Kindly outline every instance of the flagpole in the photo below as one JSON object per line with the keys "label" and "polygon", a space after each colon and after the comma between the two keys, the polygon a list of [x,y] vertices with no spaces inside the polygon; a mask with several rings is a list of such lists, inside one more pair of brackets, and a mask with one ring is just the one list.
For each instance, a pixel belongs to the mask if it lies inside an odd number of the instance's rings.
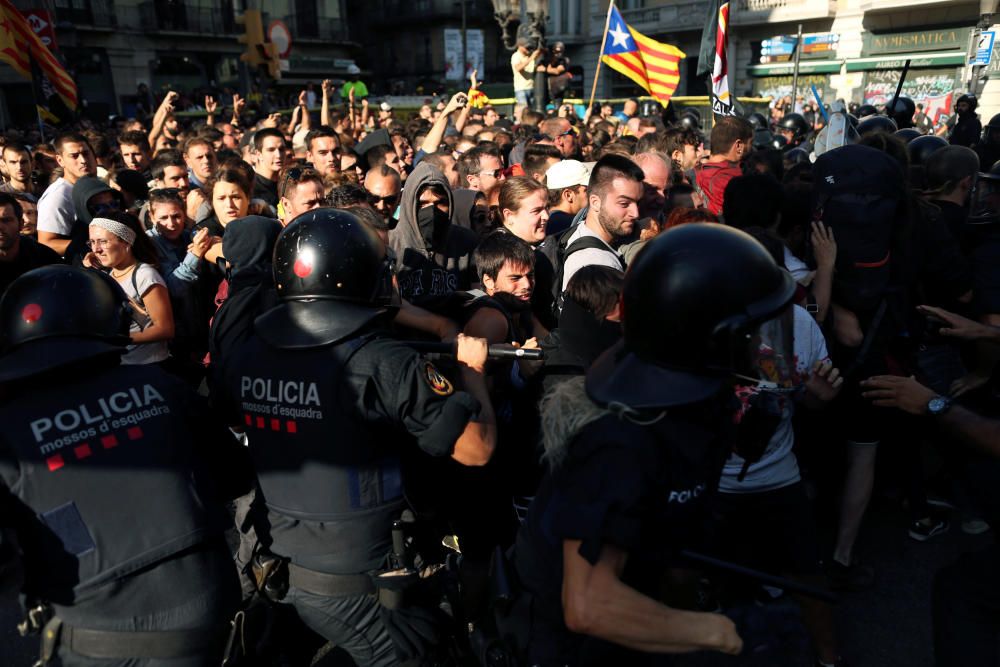
{"label": "flagpole", "polygon": [[606,40],[609,28],[612,11],[614,4],[614,0],[610,0],[602,40],[598,55],[597,64],[595,71],[590,98],[588,106],[588,110],[592,109],[596,93],[597,82],[602,62],[603,52],[606,44]]}

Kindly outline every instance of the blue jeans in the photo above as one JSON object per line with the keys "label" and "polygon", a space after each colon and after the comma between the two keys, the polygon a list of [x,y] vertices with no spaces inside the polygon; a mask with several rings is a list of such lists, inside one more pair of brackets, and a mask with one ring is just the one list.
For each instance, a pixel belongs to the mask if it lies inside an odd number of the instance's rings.
{"label": "blue jeans", "polygon": [[534,104],[534,91],[529,89],[530,90],[515,90],[515,100],[518,105],[525,106],[529,108],[532,108]]}

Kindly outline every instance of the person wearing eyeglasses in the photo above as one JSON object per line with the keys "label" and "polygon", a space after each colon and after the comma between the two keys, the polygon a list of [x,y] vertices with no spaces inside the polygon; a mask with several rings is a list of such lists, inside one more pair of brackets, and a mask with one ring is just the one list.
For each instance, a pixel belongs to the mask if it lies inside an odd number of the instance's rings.
{"label": "person wearing eyeglasses", "polygon": [[130,344],[122,358],[122,364],[161,364],[169,358],[168,344],[175,334],[174,317],[166,283],[159,271],[159,257],[153,242],[143,231],[137,219],[129,214],[114,212],[105,217],[96,217],[88,224],[90,253],[88,259],[109,272],[111,277],[120,285],[130,301],[133,313],[129,333]]}
{"label": "person wearing eyeglasses", "polygon": [[[88,176],[78,180],[73,187],[72,194],[72,200],[76,214],[76,220],[74,228],[80,230],[74,234],[74,240],[67,248],[65,256],[68,262],[87,254],[86,237],[88,226],[92,218],[118,212],[124,210],[124,203],[121,193],[108,186],[105,182],[94,176]],[[76,234],[82,235],[77,241]]]}
{"label": "person wearing eyeglasses", "polygon": [[282,226],[287,226],[290,222],[303,213],[325,205],[325,190],[323,180],[318,171],[296,167],[284,170],[279,180],[279,218]]}
{"label": "person wearing eyeglasses", "polygon": [[463,187],[483,192],[486,196],[489,206],[493,207],[497,205],[500,187],[505,178],[501,159],[498,153],[478,147],[463,154],[458,161],[459,183]]}
{"label": "person wearing eyeglasses", "polygon": [[402,187],[400,176],[395,170],[384,165],[369,170],[364,179],[364,187],[369,196],[369,202],[372,206],[385,220],[390,229],[396,226],[396,212],[399,204]]}

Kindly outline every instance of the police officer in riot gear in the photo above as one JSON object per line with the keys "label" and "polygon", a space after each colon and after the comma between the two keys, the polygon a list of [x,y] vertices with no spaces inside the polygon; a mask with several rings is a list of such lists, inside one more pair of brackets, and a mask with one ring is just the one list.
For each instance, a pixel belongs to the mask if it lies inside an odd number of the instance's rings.
{"label": "police officer in riot gear", "polygon": [[916,113],[916,106],[914,102],[911,98],[905,96],[901,96],[895,100],[893,107],[886,105],[886,115],[894,121],[898,129],[901,130],[914,127],[913,118]]}
{"label": "police officer in riot gear", "polygon": [[25,571],[23,588],[29,613],[23,629],[42,632],[40,665],[164,665],[191,667],[220,663],[227,622],[240,599],[236,573],[221,531],[226,519],[222,501],[249,490],[250,463],[227,429],[210,419],[207,405],[178,379],[151,365],[120,366],[131,316],[125,294],[112,279],[101,272],[53,265],[26,273],[11,285],[0,302],[0,324],[3,334],[0,375],[5,401],[0,410],[5,426],[0,437],[0,527],[14,531]]}
{"label": "police officer in riot gear", "polygon": [[674,562],[674,555],[697,539],[707,495],[715,488],[732,440],[732,408],[725,395],[736,378],[761,379],[763,368],[781,368],[792,361],[791,336],[784,322],[795,292],[794,279],[776,264],[766,249],[742,231],[717,225],[684,225],[655,238],[641,253],[625,278],[622,301],[624,340],[597,359],[586,377],[561,383],[546,399],[542,415],[547,472],[515,545],[515,567],[531,599],[532,625],[528,649],[529,665],[651,664],[651,655],[705,649],[739,654],[741,642],[732,623],[722,615],[677,610],[662,604],[661,573]]}
{"label": "police officer in riot gear", "polygon": [[894,134],[898,129],[896,123],[890,117],[879,115],[870,115],[860,120],[857,130],[859,135],[863,137],[871,134],[880,132],[888,134]]}
{"label": "police officer in riot gear", "polygon": [[807,153],[813,150],[807,141],[808,136],[811,131],[810,125],[800,113],[788,113],[776,125],[776,133],[786,139],[785,151],[801,146]]}
{"label": "police officer in riot gear", "polygon": [[450,380],[410,348],[387,337],[386,328],[399,303],[385,246],[373,230],[347,211],[324,207],[299,216],[279,236],[274,249],[274,282],[281,304],[257,317],[249,340],[229,351],[222,372],[227,402],[246,431],[270,525],[269,535],[260,538],[275,556],[289,559],[286,582],[271,582],[268,590],[292,604],[306,625],[349,653],[358,665],[389,665],[421,655],[437,638],[437,609],[408,604],[381,606],[373,575],[386,570],[386,560],[392,549],[392,526],[405,507],[400,458],[421,455],[450,457],[465,465],[484,465],[495,449],[495,422],[482,373],[486,357],[486,341],[459,336],[457,355],[465,391],[457,391]]}

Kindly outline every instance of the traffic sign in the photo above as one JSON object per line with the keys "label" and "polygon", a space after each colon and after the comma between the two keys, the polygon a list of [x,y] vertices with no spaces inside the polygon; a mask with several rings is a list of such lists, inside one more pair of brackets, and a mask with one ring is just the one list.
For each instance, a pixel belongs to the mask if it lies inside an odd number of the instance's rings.
{"label": "traffic sign", "polygon": [[281,59],[287,59],[290,53],[292,45],[292,39],[289,29],[283,21],[279,20],[272,20],[267,29],[268,40],[277,47],[279,55]]}
{"label": "traffic sign", "polygon": [[973,60],[969,63],[974,66],[988,66],[990,62],[991,58],[996,34],[995,31],[984,31],[979,34],[976,43],[975,54]]}

